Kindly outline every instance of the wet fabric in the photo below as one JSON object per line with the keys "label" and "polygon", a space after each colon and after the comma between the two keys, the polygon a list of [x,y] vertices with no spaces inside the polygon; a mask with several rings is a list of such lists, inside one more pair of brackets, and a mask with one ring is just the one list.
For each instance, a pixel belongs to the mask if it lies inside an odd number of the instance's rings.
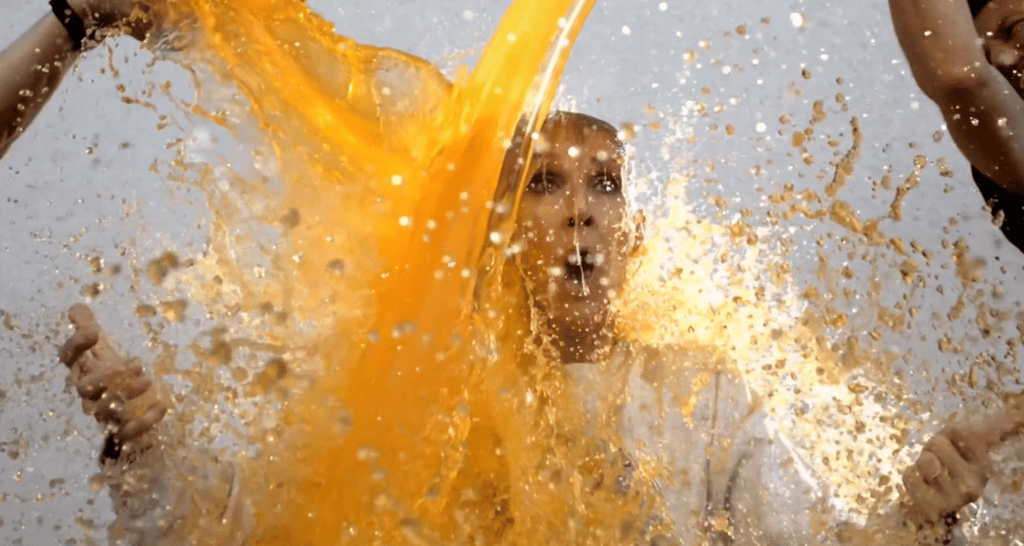
{"label": "wet fabric", "polygon": [[175,546],[185,544],[200,546],[243,546],[253,528],[252,515],[234,460],[220,458],[205,450],[197,450],[192,446],[173,446],[164,444],[140,454],[126,453],[118,459],[101,461],[101,476],[108,487],[117,518],[109,529],[109,536],[134,546]]}
{"label": "wet fabric", "polygon": [[1024,195],[1013,193],[1003,188],[987,176],[972,166],[972,176],[977,186],[991,210],[992,217],[1008,240],[1020,250],[1024,250]]}
{"label": "wet fabric", "polygon": [[661,497],[660,513],[669,520],[672,536],[683,544],[757,544],[772,545],[829,543],[833,534],[826,501],[810,471],[771,426],[766,415],[738,376],[717,364],[713,355],[662,348],[620,346],[608,364],[570,364],[565,368],[585,413],[599,418],[611,411],[618,412],[620,432],[629,458],[635,461],[638,475],[654,480]]}

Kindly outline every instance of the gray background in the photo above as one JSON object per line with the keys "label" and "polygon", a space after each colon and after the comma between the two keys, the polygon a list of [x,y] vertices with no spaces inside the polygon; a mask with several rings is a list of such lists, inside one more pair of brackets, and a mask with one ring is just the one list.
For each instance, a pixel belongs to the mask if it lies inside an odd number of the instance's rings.
{"label": "gray background", "polygon": [[[818,237],[834,235],[821,249],[853,268],[855,293],[877,303],[909,297],[921,318],[904,337],[883,336],[884,348],[904,353],[894,368],[924,403],[916,440],[972,396],[1016,387],[1016,374],[993,376],[992,384],[953,394],[942,387],[978,356],[989,355],[1017,371],[1016,357],[1006,355],[1005,341],[1015,337],[1023,259],[989,222],[977,192],[933,105],[916,89],[894,38],[885,1],[722,0],[717,2],[610,0],[597,4],[574,50],[558,103],[620,123],[635,123],[641,201],[656,225],[665,182],[673,172],[693,176],[684,193],[699,215],[720,218],[707,195],[721,195],[726,223],[742,208],[766,211],[764,193],[778,193],[785,182],[822,192],[821,172],[831,178],[833,155],[850,147],[850,117],[858,117],[863,135],[861,158],[840,197],[866,218],[883,216],[895,191],[880,188],[876,182],[890,172],[897,186],[913,169],[915,154],[929,162],[904,205],[903,222],[882,222],[887,236],[917,240],[935,255],[931,267],[918,260],[928,281],[913,289],[902,282],[894,252],[875,249],[875,269],[849,252],[858,238],[828,222],[795,217],[772,233],[789,238],[794,277],[802,287],[816,284]],[[56,346],[67,333],[63,313],[70,303],[88,298],[114,336],[135,353],[151,359],[155,350],[134,311],[138,302],[173,296],[145,281],[144,265],[167,249],[189,257],[204,248],[209,219],[203,195],[185,185],[169,183],[149,166],[172,159],[177,138],[200,155],[208,128],[179,114],[167,98],[155,93],[153,109],[123,102],[115,86],[122,81],[136,97],[154,82],[172,81],[176,96],[190,100],[188,79],[180,68],[164,61],[145,67],[151,56],[126,39],[90,52],[30,130],[0,162],[0,321],[0,536],[6,544],[63,544],[70,539],[103,541],[110,514],[105,492],[89,488],[101,435],[65,386],[65,370],[55,360]],[[444,0],[324,2],[310,0],[310,5],[354,40],[413,52],[447,69],[476,58],[506,7],[502,2]],[[973,302],[960,321],[945,318],[961,291],[952,256],[941,244],[961,238],[970,241],[970,253],[985,260],[981,302],[1011,312],[994,337],[980,336]],[[42,2],[0,0],[2,40],[6,44],[46,12]],[[822,100],[830,117],[815,126],[814,165],[807,165],[790,142],[792,129],[807,127],[817,100]],[[851,298],[834,304],[852,315],[842,334],[863,335],[875,326],[870,303]],[[191,307],[189,326],[165,335],[187,342],[201,326],[202,311]],[[835,392],[825,387],[804,402],[827,410]],[[965,346],[959,355],[939,352],[936,341],[945,336]],[[783,426],[794,426],[784,403],[775,409]],[[697,102],[722,109],[702,118]],[[172,117],[169,128],[157,130],[160,114]],[[889,400],[878,407],[904,407],[906,401]],[[953,177],[941,175],[935,163],[947,164]],[[1015,536],[1012,525],[996,522],[996,527]],[[843,141],[835,150],[825,143],[830,137]],[[814,437],[817,431],[802,432],[795,441]],[[844,94],[848,113],[833,97]],[[749,173],[756,165],[765,171],[759,178]],[[725,125],[733,125],[736,135],[726,138]],[[780,308],[780,324],[792,313]]]}

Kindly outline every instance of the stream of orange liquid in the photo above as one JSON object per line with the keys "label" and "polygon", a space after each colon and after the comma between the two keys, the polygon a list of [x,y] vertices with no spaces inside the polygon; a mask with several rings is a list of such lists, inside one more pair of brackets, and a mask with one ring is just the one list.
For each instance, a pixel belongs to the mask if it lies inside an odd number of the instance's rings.
{"label": "stream of orange liquid", "polygon": [[[514,300],[499,280],[502,249],[515,217],[517,179],[499,189],[499,172],[517,129],[520,137],[538,129],[550,103],[570,47],[594,0],[518,0],[512,4],[473,72],[451,83],[429,62],[397,51],[361,45],[335,34],[332,27],[298,0],[179,0],[171,12],[196,23],[195,46],[247,100],[274,148],[284,183],[284,206],[300,213],[302,220],[287,241],[295,259],[296,307],[316,321],[317,305],[324,305],[324,270],[339,256],[345,257],[348,294],[367,294],[366,309],[335,321],[318,351],[323,366],[307,391],[293,393],[282,409],[285,435],[267,442],[246,471],[255,508],[254,542],[261,544],[418,544],[496,538],[509,516],[508,486],[505,458],[493,441],[495,427],[486,424],[495,414],[512,421],[512,411],[485,407],[501,397],[481,394],[481,365],[513,378],[518,342],[504,334],[523,330],[479,317],[499,317]],[[456,484],[479,485],[477,478],[486,475],[489,484],[474,515],[457,510]],[[528,157],[530,139],[517,138],[514,152]],[[521,494],[512,509],[531,504]],[[481,346],[499,346],[485,359]]]}

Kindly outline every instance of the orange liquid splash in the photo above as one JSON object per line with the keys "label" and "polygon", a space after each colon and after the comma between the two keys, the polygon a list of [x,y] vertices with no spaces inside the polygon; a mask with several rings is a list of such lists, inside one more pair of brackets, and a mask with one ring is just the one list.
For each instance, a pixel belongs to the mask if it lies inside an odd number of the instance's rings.
{"label": "orange liquid splash", "polygon": [[[477,380],[483,361],[476,340],[486,338],[503,346],[489,359],[488,369],[516,370],[518,340],[508,338],[501,327],[475,318],[474,311],[497,310],[515,300],[499,283],[502,243],[510,234],[518,192],[518,178],[495,191],[512,133],[530,134],[544,119],[569,49],[594,0],[516,1],[510,8],[473,73],[451,84],[428,62],[393,50],[360,45],[334,34],[332,27],[297,0],[216,2],[192,1],[173,3],[172,12],[197,22],[197,47],[247,99],[276,152],[284,181],[284,206],[299,211],[304,221],[291,233],[289,251],[303,257],[294,270],[296,314],[315,321],[318,304],[324,303],[323,268],[334,256],[359,257],[349,273],[350,293],[371,294],[369,308],[335,321],[334,330],[318,347],[322,366],[308,391],[295,393],[284,406],[282,420],[288,432],[274,442],[266,442],[249,468],[249,494],[256,506],[256,541],[261,544],[415,543],[450,542],[457,536],[472,535],[453,510],[453,485],[475,475],[504,482],[503,457],[496,456],[488,434],[470,434],[471,425],[491,419],[479,404],[504,404]],[[494,507],[484,503],[478,519],[492,525]],[[520,139],[519,153],[528,158],[530,139]],[[474,301],[475,286],[490,292]],[[343,225],[348,238],[332,236]],[[516,506],[530,505],[521,493]]]}

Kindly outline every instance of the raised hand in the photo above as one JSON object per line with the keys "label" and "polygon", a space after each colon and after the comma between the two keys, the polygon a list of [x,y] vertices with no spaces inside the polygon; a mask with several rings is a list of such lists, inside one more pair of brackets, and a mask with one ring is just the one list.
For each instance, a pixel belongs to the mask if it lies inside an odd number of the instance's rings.
{"label": "raised hand", "polygon": [[904,473],[903,480],[910,502],[906,512],[911,521],[919,526],[951,525],[959,509],[979,499],[988,480],[991,466],[989,452],[1008,438],[1024,431],[1024,412],[1011,407],[980,422],[948,426],[927,442],[915,464]]}
{"label": "raised hand", "polygon": [[83,410],[105,426],[114,443],[118,446],[137,440],[154,427],[164,416],[169,408],[160,398],[153,383],[144,373],[138,359],[129,359],[121,356],[103,336],[91,310],[86,305],[76,304],[69,311],[68,316],[76,331],[60,350],[60,361],[69,367],[72,379],[83,402]]}

